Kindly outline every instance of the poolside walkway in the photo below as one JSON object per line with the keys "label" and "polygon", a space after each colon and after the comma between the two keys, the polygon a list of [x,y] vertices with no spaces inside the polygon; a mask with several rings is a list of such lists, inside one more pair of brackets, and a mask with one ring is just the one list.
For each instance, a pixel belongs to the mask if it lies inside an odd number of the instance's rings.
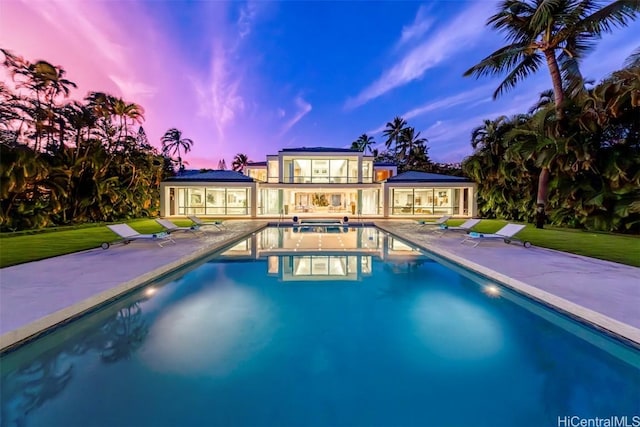
{"label": "poolside walkway", "polygon": [[[96,249],[6,268],[0,270],[0,350],[80,313],[98,304],[160,276],[167,274],[220,248],[241,236],[246,235],[265,226],[266,221],[230,221],[226,232],[211,232],[200,238],[195,238],[187,233],[175,233],[177,244],[160,248],[152,242],[135,242],[129,245],[117,245],[108,250]],[[640,268],[534,247],[527,249],[514,244],[507,245],[500,241],[487,242],[476,248],[460,244],[463,235],[455,233],[440,238],[411,221],[379,220],[376,225],[410,242],[428,249],[456,263],[506,284],[522,292],[582,318],[640,344]]]}
{"label": "poolside walkway", "polygon": [[149,241],[133,242],[128,245],[116,245],[107,250],[95,249],[0,269],[0,350],[107,300],[178,268],[224,246],[235,239],[265,226],[266,221],[226,221],[228,230],[206,232],[199,238],[189,233],[173,233],[176,244],[168,244],[161,248]]}
{"label": "poolside walkway", "polygon": [[423,247],[466,267],[502,282],[522,292],[583,318],[604,328],[624,336],[640,344],[640,268],[538,247],[525,248],[515,243],[508,245],[500,240],[484,242],[478,247],[462,244],[463,233],[449,232],[440,238],[428,228],[422,228],[413,221],[375,221],[377,226],[419,246]]}

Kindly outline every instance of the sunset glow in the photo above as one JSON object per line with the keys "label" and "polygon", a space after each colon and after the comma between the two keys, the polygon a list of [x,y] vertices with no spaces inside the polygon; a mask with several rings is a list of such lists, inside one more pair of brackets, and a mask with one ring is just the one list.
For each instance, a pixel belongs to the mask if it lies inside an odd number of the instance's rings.
{"label": "sunset glow", "polygon": [[[486,19],[496,10],[496,3],[488,1],[396,2],[351,2],[83,1],[75,0],[51,1],[3,0],[0,16],[0,46],[32,61],[43,59],[66,69],[68,78],[78,84],[71,97],[82,99],[88,91],[105,91],[145,107],[145,128],[153,144],[160,147],[160,136],[174,126],[196,142],[186,158],[189,167],[214,167],[221,157],[229,164],[233,156],[241,151],[257,162],[281,148],[304,146],[348,147],[360,134],[367,132],[382,144],[382,127],[396,115],[401,115],[427,138],[433,161],[457,162],[471,152],[469,132],[484,119],[525,110],[540,91],[551,87],[547,73],[541,72],[498,101],[490,99],[498,79],[463,78],[461,73],[503,42],[500,35],[485,26]],[[604,38],[583,64],[584,75],[597,81],[620,66],[637,45],[640,23],[636,22]]]}

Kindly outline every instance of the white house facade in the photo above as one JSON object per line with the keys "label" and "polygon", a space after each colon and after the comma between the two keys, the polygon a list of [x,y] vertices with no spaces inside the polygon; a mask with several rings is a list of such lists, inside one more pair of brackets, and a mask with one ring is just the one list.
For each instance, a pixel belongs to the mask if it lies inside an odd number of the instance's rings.
{"label": "white house facade", "polygon": [[177,217],[191,215],[220,218],[271,218],[284,216],[315,217],[338,217],[351,216],[365,218],[438,217],[444,215],[459,217],[473,217],[476,213],[476,184],[466,178],[412,171],[398,175],[396,166],[389,163],[375,163],[373,157],[356,150],[318,147],[304,148],[283,149],[276,155],[268,155],[266,161],[250,163],[245,167],[244,174],[231,171],[187,171],[161,183],[161,217]]}

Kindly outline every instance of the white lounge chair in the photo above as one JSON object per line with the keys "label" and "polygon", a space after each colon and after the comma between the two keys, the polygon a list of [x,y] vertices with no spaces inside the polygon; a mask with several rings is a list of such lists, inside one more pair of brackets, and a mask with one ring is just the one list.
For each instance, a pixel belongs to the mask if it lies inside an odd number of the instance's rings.
{"label": "white lounge chair", "polygon": [[513,237],[525,227],[525,225],[517,224],[510,224],[512,223],[506,225],[495,233],[486,233],[471,232],[462,240],[461,244],[468,242],[472,242],[474,247],[476,247],[483,241],[502,239],[507,245],[513,241],[522,242],[525,248],[529,248],[532,244],[528,241],[522,241]]}
{"label": "white lounge chair", "polygon": [[186,226],[179,226],[174,223],[170,220],[157,218],[156,221],[163,227],[164,227],[169,234],[178,231],[180,231],[196,233],[200,232],[198,225]]}
{"label": "white lounge chair", "polygon": [[193,216],[188,216],[188,220],[189,219],[195,224],[200,227],[210,226],[216,228],[216,229],[221,231],[226,230],[226,226],[222,223],[224,222],[218,220],[206,221],[196,216],[192,215]]}
{"label": "white lounge chair", "polygon": [[[165,244],[170,242],[175,244],[175,242],[168,233],[164,232],[149,234],[141,234],[127,224],[115,224],[113,225],[107,225],[108,228],[122,238],[122,243],[127,244],[135,240],[151,240],[156,242],[161,248]],[[106,250],[110,247],[110,242],[102,242],[101,247]]]}
{"label": "white lounge chair", "polygon": [[434,221],[421,221],[419,222],[420,228],[422,228],[430,226],[436,226],[438,227],[446,223],[451,217],[452,216],[443,216]]}
{"label": "white lounge chair", "polygon": [[471,232],[473,227],[477,225],[482,219],[469,219],[459,226],[448,226],[444,224],[439,228],[433,231],[435,234],[439,234],[439,238],[447,232],[450,231],[456,231]]}

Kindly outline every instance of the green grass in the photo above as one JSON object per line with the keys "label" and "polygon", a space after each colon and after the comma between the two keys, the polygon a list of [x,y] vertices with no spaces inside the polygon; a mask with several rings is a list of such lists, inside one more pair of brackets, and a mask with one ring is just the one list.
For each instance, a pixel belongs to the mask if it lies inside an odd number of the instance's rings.
{"label": "green grass", "polygon": [[[0,267],[3,267],[98,247],[104,241],[115,242],[119,238],[104,225],[95,224],[76,227],[62,227],[55,230],[48,229],[42,232],[32,233],[0,233]],[[640,267],[640,237],[603,233],[588,232],[579,230],[549,227],[541,230],[530,224],[518,234],[518,238],[529,241],[534,245]],[[160,232],[162,228],[153,219],[141,219],[127,222],[140,233]],[[476,229],[481,232],[489,233],[499,230],[508,221],[496,220],[483,220]],[[175,220],[175,224],[184,226],[192,224],[189,220]],[[450,220],[449,225],[459,225],[462,220]]]}
{"label": "green grass", "polygon": [[[527,224],[525,229],[518,233],[517,238],[530,241],[533,245],[620,263],[640,267],[640,236],[634,236],[596,232],[590,232],[582,230],[552,227],[547,226],[543,229],[537,229],[533,224]],[[473,229],[480,232],[487,233],[495,232],[509,222],[502,220],[483,220]],[[451,220],[447,223],[454,226],[461,224],[463,220]]]}
{"label": "green grass", "polygon": [[[102,242],[113,242],[119,240],[118,236],[112,232],[104,225],[89,225],[82,227],[68,227],[60,228],[54,231],[47,229],[37,233],[0,233],[0,268],[27,262],[80,251],[99,247]],[[141,233],[152,233],[161,231],[162,227],[152,219],[131,220],[127,223]],[[175,224],[184,226],[192,224],[190,220],[175,220]]]}

